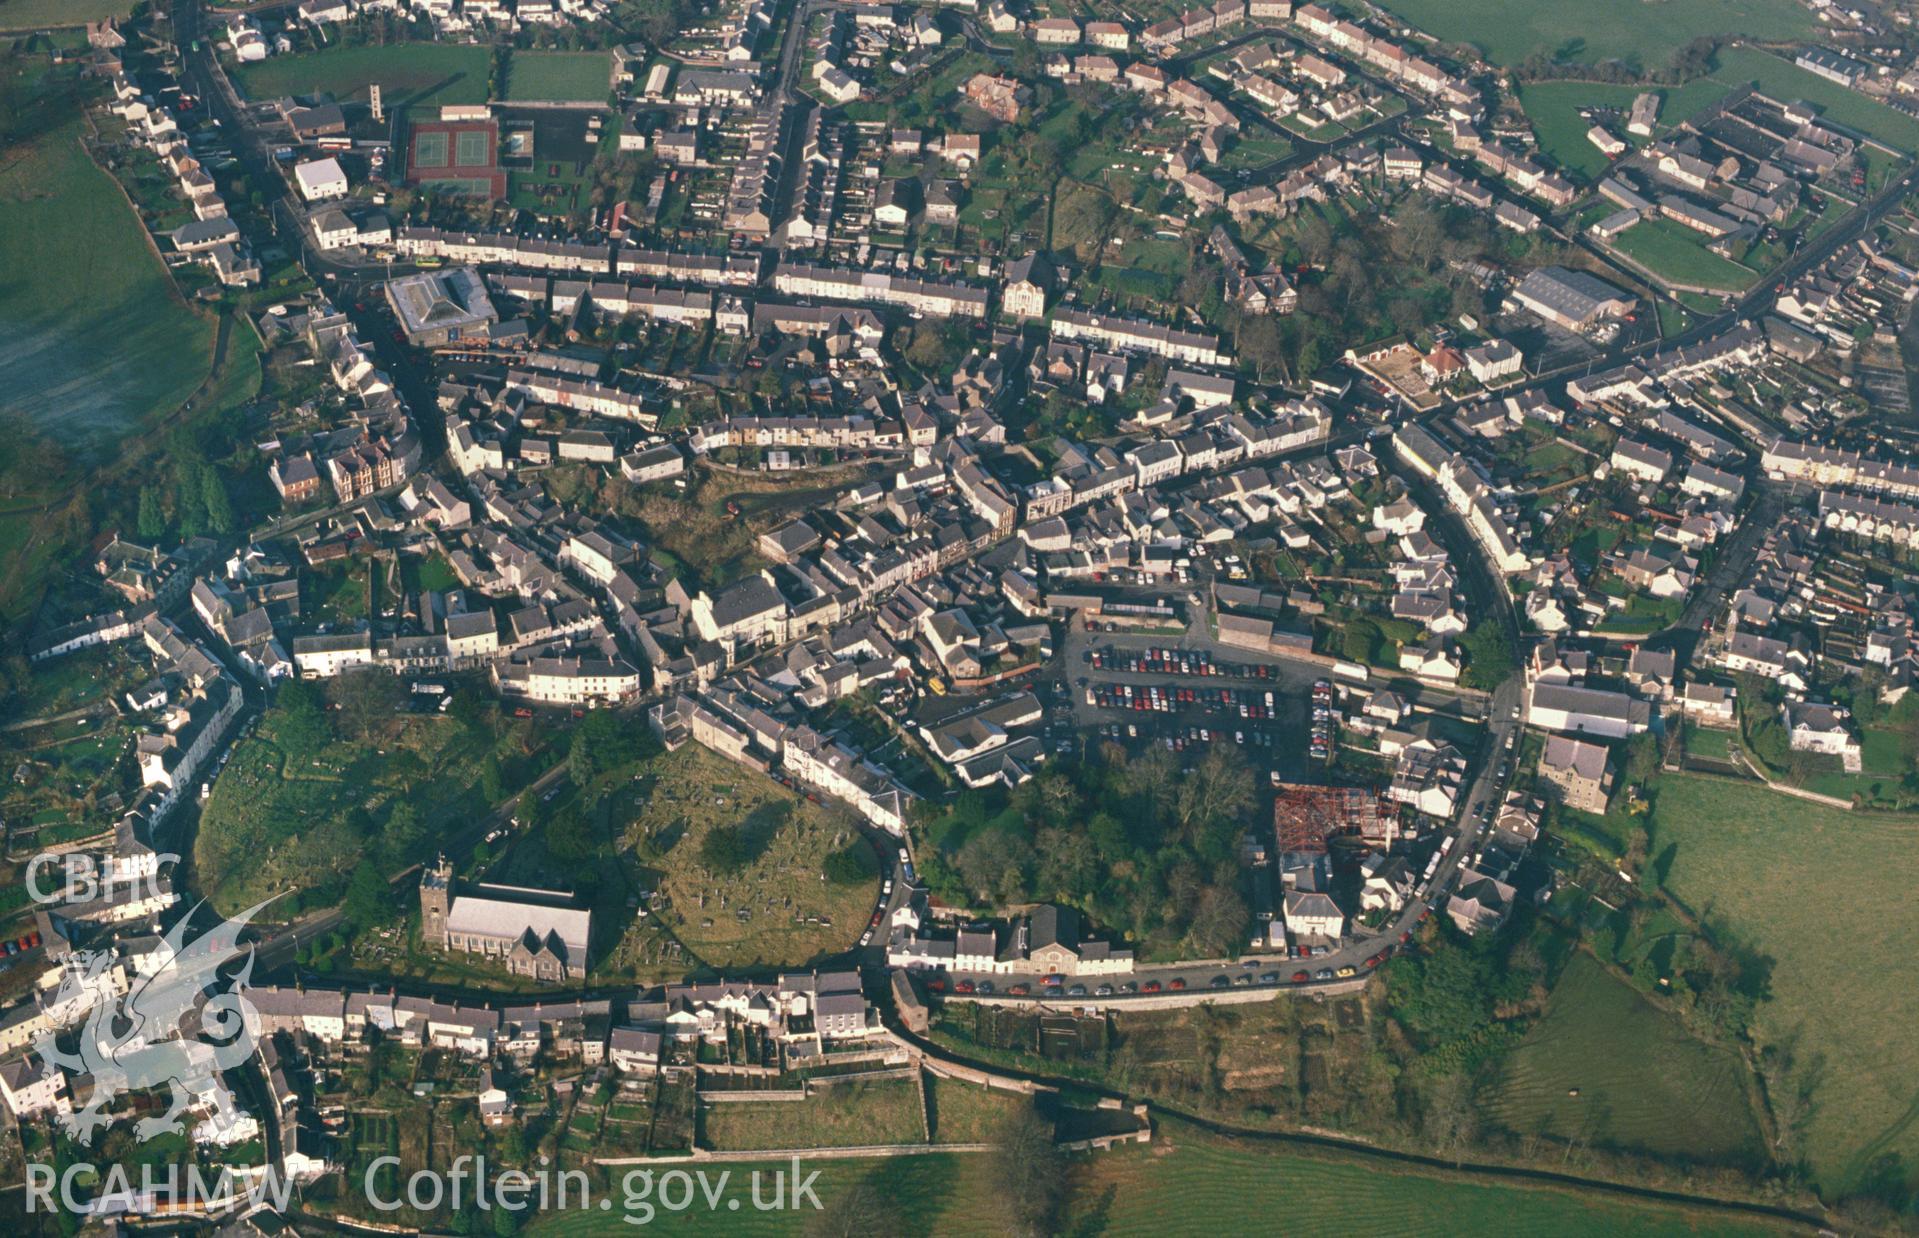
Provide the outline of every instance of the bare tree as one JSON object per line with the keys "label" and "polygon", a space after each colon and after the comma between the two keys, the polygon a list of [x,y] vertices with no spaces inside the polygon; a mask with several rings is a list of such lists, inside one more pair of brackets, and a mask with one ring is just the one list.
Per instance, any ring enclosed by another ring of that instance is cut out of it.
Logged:
{"label": "bare tree", "polygon": [[995,1160],[998,1192],[1005,1203],[1008,1233],[1026,1235],[1044,1235],[1054,1233],[1067,1195],[1067,1164],[1055,1143],[1052,1126],[1032,1107],[1023,1107],[1001,1130]]}

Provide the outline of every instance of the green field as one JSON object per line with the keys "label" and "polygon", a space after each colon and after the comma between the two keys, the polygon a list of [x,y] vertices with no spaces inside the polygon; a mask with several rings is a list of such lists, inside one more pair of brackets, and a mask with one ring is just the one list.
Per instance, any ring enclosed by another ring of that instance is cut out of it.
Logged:
{"label": "green field", "polygon": [[720,1151],[812,1147],[868,1147],[925,1143],[917,1079],[899,1079],[839,1083],[821,1088],[805,1101],[732,1102],[707,1105],[701,1116],[702,1145]]}
{"label": "green field", "polygon": [[11,149],[0,163],[0,386],[7,408],[23,413],[71,447],[101,448],[184,401],[206,377],[211,365],[215,325],[180,301],[164,269],[144,238],[142,226],[111,178],[94,165],[80,145],[78,119],[44,135],[29,149]]}
{"label": "green field", "polygon": [[521,52],[514,53],[509,63],[506,87],[506,97],[513,102],[604,102],[610,91],[610,60],[605,52]]}
{"label": "green field", "polygon": [[234,76],[249,99],[329,94],[338,102],[367,99],[369,83],[380,83],[386,108],[486,103],[490,53],[486,47],[437,43],[412,43],[381,46],[336,46],[312,53],[274,57],[238,68]]}
{"label": "green field", "polygon": [[1536,53],[1584,64],[1620,58],[1649,69],[1664,65],[1675,50],[1701,35],[1738,34],[1754,39],[1783,40],[1801,36],[1817,28],[1807,9],[1791,0],[1686,0],[1651,3],[1641,0],[1598,5],[1573,0],[1387,0],[1382,6],[1415,26],[1446,41],[1474,44],[1492,61],[1513,66]]}
{"label": "green field", "polygon": [[1800,98],[1820,107],[1826,119],[1863,132],[1908,155],[1919,150],[1919,118],[1906,115],[1850,89],[1817,76],[1763,50],[1747,46],[1721,49],[1713,78],[1729,85],[1753,84],[1760,92],[1782,103]]}
{"label": "green field", "polygon": [[928,1073],[925,1079],[934,1142],[941,1144],[963,1144],[993,1141],[1017,1112],[1032,1103],[1021,1094],[995,1090],[957,1080],[942,1079]]}
{"label": "green field", "polygon": [[[1441,1232],[1574,1237],[1631,1234],[1733,1235],[1784,1232],[1788,1227],[1733,1213],[1695,1210],[1562,1187],[1496,1182],[1444,1171],[1405,1166],[1387,1159],[1219,1139],[1175,1121],[1161,1120],[1153,1143],[1075,1160],[1062,1234],[1153,1235],[1187,1234],[1410,1235]],[[806,1162],[806,1170],[821,1170],[814,1191],[828,1204],[855,1183],[867,1182],[899,1212],[899,1232],[914,1235],[999,1235],[1008,1232],[995,1192],[996,1165],[991,1154],[934,1154],[896,1158]],[[746,1235],[798,1233],[806,1230],[804,1219],[742,1207],[708,1211],[696,1191],[694,1208],[671,1220],[672,1233]],[[529,1225],[527,1233],[590,1236],[635,1232],[617,1206],[611,1212],[547,1215]],[[735,1165],[732,1190],[742,1193],[750,1165]],[[712,1182],[725,1163],[700,1165]]]}
{"label": "green field", "polygon": [[125,18],[134,6],[134,0],[0,0],[0,31],[21,31],[76,26],[109,18]]}
{"label": "green field", "polygon": [[[1704,77],[1678,87],[1640,87],[1564,81],[1527,83],[1520,88],[1521,102],[1534,128],[1541,150],[1560,167],[1592,181],[1602,175],[1611,162],[1585,137],[1591,123],[1579,114],[1582,107],[1611,107],[1627,113],[1637,95],[1649,90],[1663,98],[1658,121],[1661,127],[1677,125],[1729,93],[1730,86]],[[1617,138],[1633,142],[1622,122],[1607,126]]]}
{"label": "green field", "polygon": [[1666,218],[1647,218],[1608,242],[1613,249],[1640,264],[1655,276],[1673,283],[1725,291],[1738,291],[1747,288],[1758,278],[1757,273],[1706,249],[1703,235]]}
{"label": "green field", "polygon": [[1759,1135],[1741,1077],[1744,1067],[1734,1055],[1708,1046],[1585,953],[1574,957],[1554,988],[1545,1014],[1508,1058],[1499,1079],[1486,1096],[1486,1112],[1513,1132],[1650,1152],[1696,1162],[1747,1163],[1761,1156]]}
{"label": "green field", "polygon": [[1874,1160],[1885,1154],[1899,1155],[1909,1176],[1919,1161],[1919,963],[1913,948],[1911,892],[1919,878],[1919,819],[1825,808],[1745,784],[1700,776],[1668,775],[1657,786],[1650,853],[1668,870],[1665,887],[1719,933],[1770,963],[1770,998],[1758,1007],[1754,1032],[1760,1044],[1790,1051],[1812,1104],[1803,1147],[1821,1189],[1829,1195],[1850,1190]]}

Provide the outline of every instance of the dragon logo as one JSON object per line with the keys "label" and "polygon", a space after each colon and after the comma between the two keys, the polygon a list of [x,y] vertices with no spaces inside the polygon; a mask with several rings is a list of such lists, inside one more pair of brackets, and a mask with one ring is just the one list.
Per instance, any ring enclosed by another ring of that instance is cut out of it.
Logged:
{"label": "dragon logo", "polygon": [[[195,1103],[211,1107],[215,1120],[224,1125],[241,1116],[221,1075],[252,1055],[261,1028],[261,1016],[245,996],[254,961],[253,946],[239,944],[240,932],[266,903],[260,903],[189,941],[186,936],[194,915],[183,917],[168,933],[158,954],[164,963],[150,975],[133,979],[125,996],[114,996],[112,950],[78,952],[55,1000],[85,1012],[75,1051],[62,1050],[53,1031],[42,1033],[35,1042],[50,1079],[60,1069],[91,1077],[92,1091],[85,1107],[59,1117],[64,1130],[76,1141],[89,1145],[98,1131],[116,1120],[106,1110],[120,1094],[170,1085],[170,1103],[165,1114],[139,1120],[134,1130],[140,1141],[183,1130],[182,1115]],[[223,980],[220,969],[243,958],[238,970]]]}

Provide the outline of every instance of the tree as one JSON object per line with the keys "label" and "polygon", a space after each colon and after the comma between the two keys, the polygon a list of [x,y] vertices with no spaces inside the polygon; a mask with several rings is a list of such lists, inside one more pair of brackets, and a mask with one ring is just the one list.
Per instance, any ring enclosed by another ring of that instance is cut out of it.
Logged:
{"label": "tree", "polygon": [[934,324],[929,321],[918,324],[905,351],[906,359],[918,369],[943,375],[952,369],[964,356],[970,345],[964,328],[956,323]]}
{"label": "tree", "polygon": [[1310,379],[1317,373],[1322,363],[1320,344],[1316,333],[1303,333],[1294,367],[1295,373],[1300,379]]}
{"label": "tree", "polygon": [[701,844],[701,859],[708,868],[722,875],[734,875],[744,870],[750,861],[750,850],[743,830],[738,825],[722,824],[710,828]]}
{"label": "tree", "polygon": [[165,535],[167,522],[159,493],[153,486],[149,485],[140,489],[137,526],[139,535],[145,541],[156,541]]}
{"label": "tree", "polygon": [[371,859],[362,859],[353,872],[343,904],[343,911],[348,922],[357,930],[363,930],[383,920],[390,912],[389,885]]}
{"label": "tree", "polygon": [[1100,858],[1092,839],[1086,831],[1076,827],[1042,829],[1036,837],[1041,885],[1066,901],[1082,900],[1092,894],[1097,885],[1100,872]]}
{"label": "tree", "polygon": [[879,1186],[870,1178],[864,1178],[828,1200],[808,1218],[805,1232],[811,1238],[858,1238],[903,1232],[903,1221],[895,1196]]}
{"label": "tree", "polygon": [[1152,745],[1142,754],[1119,768],[1116,781],[1121,793],[1136,803],[1138,811],[1129,815],[1127,823],[1128,832],[1135,844],[1143,850],[1155,849],[1165,823],[1171,815],[1177,797],[1180,774],[1177,757],[1159,745]]}
{"label": "tree", "polygon": [[1216,880],[1215,884],[1208,886],[1201,895],[1187,936],[1195,950],[1205,957],[1230,956],[1245,944],[1250,913],[1244,900],[1232,885]]}
{"label": "tree", "polygon": [[1490,692],[1508,678],[1516,668],[1516,663],[1503,626],[1497,619],[1485,619],[1473,625],[1463,636],[1460,643],[1467,661],[1462,680],[1467,686]]}
{"label": "tree", "polygon": [[829,882],[838,885],[857,885],[875,878],[879,871],[878,861],[871,846],[862,839],[856,838],[844,847],[829,854],[823,862],[822,870]]}
{"label": "tree", "polygon": [[318,689],[307,681],[291,680],[279,687],[276,703],[275,737],[281,748],[292,757],[305,759],[318,751],[332,740],[331,726],[326,714],[325,703]]}
{"label": "tree", "polygon": [[398,783],[404,794],[411,795],[415,787],[429,772],[427,764],[413,749],[402,747],[393,751],[388,759],[387,776]]}
{"label": "tree", "polygon": [[1282,329],[1277,319],[1271,315],[1257,315],[1247,320],[1238,332],[1238,345],[1242,358],[1254,366],[1257,375],[1261,381],[1269,381],[1273,371],[1286,372],[1286,350]]}
{"label": "tree", "polygon": [[1031,1106],[1023,1106],[1001,1130],[994,1158],[996,1193],[1007,1209],[1006,1221],[1009,1232],[1025,1235],[1043,1235],[1055,1232],[1067,1190],[1067,1165],[1054,1140],[1052,1128]]}
{"label": "tree", "polygon": [[529,788],[521,794],[514,816],[515,822],[530,829],[537,829],[544,825],[550,816],[547,804],[537,788]]}
{"label": "tree", "polygon": [[1211,861],[1230,857],[1242,817],[1252,808],[1255,794],[1251,773],[1239,748],[1215,744],[1181,783],[1176,810],[1182,832],[1193,847]]}
{"label": "tree", "polygon": [[183,537],[196,537],[205,532],[207,527],[206,488],[201,476],[204,466],[198,460],[181,460],[176,467],[176,500],[175,509],[180,532]]}
{"label": "tree", "polygon": [[406,691],[396,676],[373,670],[364,670],[342,676],[336,682],[335,692],[340,708],[341,717],[350,733],[362,739],[370,739],[391,724],[406,695]]}
{"label": "tree", "polygon": [[634,758],[637,750],[633,735],[611,711],[591,710],[573,733],[568,755],[568,772],[577,787],[584,789],[600,775],[623,766]]}
{"label": "tree", "polygon": [[498,804],[503,796],[504,775],[501,764],[496,754],[490,753],[482,760],[479,773],[479,782],[483,797],[489,805]]}
{"label": "tree", "polygon": [[471,734],[480,734],[486,730],[487,722],[493,707],[490,701],[477,689],[470,685],[463,684],[452,691],[448,714]]}
{"label": "tree", "polygon": [[1076,819],[1079,815],[1079,791],[1066,773],[1050,768],[1021,786],[1019,792],[1019,802],[1022,814],[1029,819],[1055,825]]}
{"label": "tree", "polygon": [[402,800],[395,803],[388,816],[382,835],[382,844],[388,858],[395,864],[405,864],[413,859],[426,839],[426,826],[411,803]]}
{"label": "tree", "polygon": [[1658,770],[1660,759],[1657,739],[1650,733],[1642,733],[1629,741],[1626,748],[1625,774],[1629,784],[1643,786],[1651,780]]}
{"label": "tree", "polygon": [[235,526],[235,517],[224,482],[216,468],[207,467],[202,469],[202,496],[207,518],[207,526],[213,532],[220,534],[230,534]]}
{"label": "tree", "polygon": [[592,859],[596,851],[595,840],[586,815],[578,803],[570,803],[554,815],[544,834],[547,849],[556,857],[564,861],[579,862]]}
{"label": "tree", "polygon": [[978,832],[968,839],[955,857],[955,867],[971,892],[978,897],[1014,901],[1024,892],[1028,872],[1033,864],[1033,849],[1025,839],[998,829],[989,828]]}

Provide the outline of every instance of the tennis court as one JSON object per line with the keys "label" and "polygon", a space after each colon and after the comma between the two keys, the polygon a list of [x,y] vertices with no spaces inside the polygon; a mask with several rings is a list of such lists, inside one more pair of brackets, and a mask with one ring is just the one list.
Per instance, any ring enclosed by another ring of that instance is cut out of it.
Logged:
{"label": "tennis court", "polygon": [[429,130],[416,133],[414,144],[413,167],[418,168],[443,168],[448,165],[449,135],[446,131]]}
{"label": "tennis court", "polygon": [[457,167],[491,167],[494,160],[491,132],[467,128],[456,133],[456,143]]}
{"label": "tennis court", "polygon": [[420,121],[413,126],[409,146],[412,156],[406,173],[409,184],[430,183],[449,191],[491,198],[503,198],[507,192],[506,174],[498,167],[499,132],[494,120],[467,121]]}
{"label": "tennis court", "polygon": [[435,190],[443,192],[483,198],[497,197],[495,180],[491,177],[466,178],[462,177],[435,177],[429,182]]}

